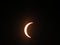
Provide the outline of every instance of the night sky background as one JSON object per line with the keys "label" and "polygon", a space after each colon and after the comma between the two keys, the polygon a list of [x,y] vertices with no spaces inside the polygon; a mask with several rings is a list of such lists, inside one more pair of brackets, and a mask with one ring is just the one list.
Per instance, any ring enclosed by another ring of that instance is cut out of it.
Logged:
{"label": "night sky background", "polygon": [[[2,4],[4,5],[2,6],[1,7],[3,11],[0,11],[4,13],[2,13],[3,17],[2,19],[3,21],[3,38],[1,42],[2,45],[51,45],[51,37],[53,33],[53,27],[54,29],[53,25],[55,24],[54,21],[54,17],[52,13],[54,13],[51,11],[54,11],[50,8],[53,8],[53,4],[52,1],[41,0],[39,1],[22,1],[24,0],[20,1],[14,1],[16,0],[13,1],[9,0],[7,3],[6,0],[4,4],[4,1]],[[28,31],[30,36],[33,37],[31,39],[27,38],[24,33],[23,30],[25,25],[29,22],[32,22],[30,21],[35,22],[27,29],[31,31]]]}

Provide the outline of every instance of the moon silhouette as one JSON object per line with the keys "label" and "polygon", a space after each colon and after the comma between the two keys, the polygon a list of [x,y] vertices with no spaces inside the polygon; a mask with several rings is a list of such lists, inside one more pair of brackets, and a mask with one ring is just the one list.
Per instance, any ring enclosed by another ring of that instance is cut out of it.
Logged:
{"label": "moon silhouette", "polygon": [[27,37],[30,38],[32,37],[28,35],[27,29],[29,26],[30,25],[34,23],[32,22],[30,22],[26,24],[24,28],[24,32]]}

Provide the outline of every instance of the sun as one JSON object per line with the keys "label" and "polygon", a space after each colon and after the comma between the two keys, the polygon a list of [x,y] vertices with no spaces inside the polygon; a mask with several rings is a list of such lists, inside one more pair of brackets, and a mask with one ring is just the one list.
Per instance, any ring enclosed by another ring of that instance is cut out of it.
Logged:
{"label": "sun", "polygon": [[32,22],[30,22],[26,24],[24,28],[24,32],[27,37],[30,38],[32,37],[30,35],[29,37],[27,30],[29,26],[30,25],[34,23]]}

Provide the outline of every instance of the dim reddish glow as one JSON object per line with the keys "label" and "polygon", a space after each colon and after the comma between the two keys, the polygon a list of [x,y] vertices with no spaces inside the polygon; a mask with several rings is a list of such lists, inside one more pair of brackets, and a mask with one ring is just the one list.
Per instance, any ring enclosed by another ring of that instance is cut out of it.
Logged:
{"label": "dim reddish glow", "polygon": [[27,37],[32,38],[28,35],[27,30],[28,26],[32,24],[34,22],[30,22],[27,24],[26,25],[24,28],[24,32]]}

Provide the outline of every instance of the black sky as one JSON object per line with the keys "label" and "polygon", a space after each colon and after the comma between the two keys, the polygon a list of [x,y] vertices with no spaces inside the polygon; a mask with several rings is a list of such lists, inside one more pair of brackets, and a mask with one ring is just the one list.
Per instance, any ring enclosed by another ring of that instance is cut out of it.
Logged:
{"label": "black sky", "polygon": [[[9,45],[51,45],[51,36],[53,32],[53,24],[54,20],[53,15],[49,15],[53,12],[49,12],[50,8],[50,4],[49,6],[50,2],[45,0],[44,2],[44,0],[38,1],[25,1],[21,0],[23,1],[8,1],[8,2],[3,4],[2,8],[3,10],[3,14],[2,12],[3,16],[3,19],[2,17],[3,23],[3,34],[2,45],[6,45],[4,44]],[[32,25],[31,26],[29,29],[31,30],[30,34],[31,33],[32,38],[30,39],[25,36],[23,32],[24,25],[29,22],[32,21],[35,23]]]}

